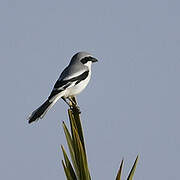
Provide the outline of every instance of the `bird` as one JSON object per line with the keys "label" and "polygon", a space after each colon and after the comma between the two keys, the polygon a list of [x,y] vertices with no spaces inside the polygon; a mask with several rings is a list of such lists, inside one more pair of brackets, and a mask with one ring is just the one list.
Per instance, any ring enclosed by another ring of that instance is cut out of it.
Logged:
{"label": "bird", "polygon": [[31,123],[38,120],[43,118],[49,109],[61,98],[72,108],[72,104],[77,105],[73,98],[74,97],[80,93],[85,89],[89,82],[91,77],[91,67],[92,63],[99,61],[89,53],[87,52],[78,52],[72,57],[70,62],[67,67],[63,70],[55,84],[49,96],[45,102],[42,105],[32,112],[28,118],[28,122]]}

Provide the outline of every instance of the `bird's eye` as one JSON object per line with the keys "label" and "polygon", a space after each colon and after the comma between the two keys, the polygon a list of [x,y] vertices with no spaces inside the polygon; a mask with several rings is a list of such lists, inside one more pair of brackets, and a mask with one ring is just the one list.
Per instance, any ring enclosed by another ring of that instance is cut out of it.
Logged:
{"label": "bird's eye", "polygon": [[81,59],[81,63],[85,64],[89,61],[91,61],[91,57],[83,57],[85,58]]}

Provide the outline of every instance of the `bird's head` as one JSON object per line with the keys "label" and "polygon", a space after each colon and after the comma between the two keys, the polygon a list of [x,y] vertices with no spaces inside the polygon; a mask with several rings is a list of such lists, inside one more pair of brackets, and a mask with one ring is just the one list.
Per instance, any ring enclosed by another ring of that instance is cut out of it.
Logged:
{"label": "bird's head", "polygon": [[71,63],[78,63],[76,62],[80,63],[79,62],[86,66],[90,67],[92,63],[99,61],[98,60],[92,56],[92,55],[86,52],[80,52],[76,53],[73,57],[72,56]]}

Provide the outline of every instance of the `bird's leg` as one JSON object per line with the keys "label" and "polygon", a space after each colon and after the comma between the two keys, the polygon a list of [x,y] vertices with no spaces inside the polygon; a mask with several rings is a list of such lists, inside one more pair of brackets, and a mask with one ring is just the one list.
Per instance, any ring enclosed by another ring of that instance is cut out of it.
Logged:
{"label": "bird's leg", "polygon": [[62,97],[62,98],[71,109],[72,109],[72,104],[71,104],[67,101],[65,97]]}
{"label": "bird's leg", "polygon": [[77,98],[74,96],[72,96],[72,100],[77,104]]}
{"label": "bird's leg", "polygon": [[77,106],[77,104],[71,97],[67,97],[68,100],[75,106]]}
{"label": "bird's leg", "polygon": [[72,103],[75,108],[76,106],[76,110],[77,108],[79,115],[81,113],[80,108],[77,104],[77,102],[75,96],[71,97],[67,97],[71,103]]}

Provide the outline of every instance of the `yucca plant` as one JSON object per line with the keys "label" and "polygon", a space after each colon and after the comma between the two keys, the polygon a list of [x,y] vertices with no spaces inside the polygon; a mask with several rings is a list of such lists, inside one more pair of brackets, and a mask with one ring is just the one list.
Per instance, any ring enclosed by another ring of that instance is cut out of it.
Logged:
{"label": "yucca plant", "polygon": [[[67,180],[91,180],[91,178],[88,166],[86,151],[84,138],[83,133],[83,131],[80,118],[80,112],[78,108],[74,105],[72,103],[72,108],[68,110],[69,119],[70,123],[70,128],[71,130],[69,131],[65,123],[63,121],[63,127],[69,151],[71,158],[71,162],[63,146],[61,146],[64,158],[64,160],[62,160],[62,163]],[[128,180],[132,180],[136,167],[138,159],[138,155],[131,170],[127,179]],[[124,161],[122,159],[116,178],[116,180],[121,180],[122,169]],[[78,104],[77,103],[75,98],[72,99]]]}

